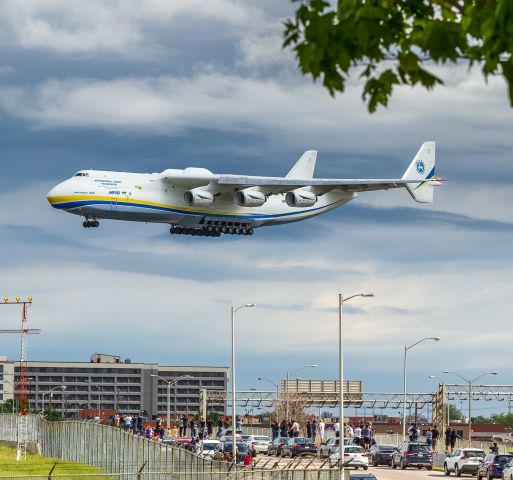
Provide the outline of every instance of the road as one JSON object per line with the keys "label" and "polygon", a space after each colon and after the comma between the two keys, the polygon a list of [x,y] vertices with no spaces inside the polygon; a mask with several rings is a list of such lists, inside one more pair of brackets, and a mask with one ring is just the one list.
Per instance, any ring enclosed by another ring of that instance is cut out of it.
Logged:
{"label": "road", "polygon": [[[428,471],[424,469],[420,470],[414,469],[399,470],[401,469],[394,470],[388,467],[369,467],[368,471],[373,473],[377,478],[379,480],[409,480],[439,478],[444,477],[443,471]],[[467,478],[474,478],[469,476],[464,476]],[[359,473],[362,470],[358,470]]]}

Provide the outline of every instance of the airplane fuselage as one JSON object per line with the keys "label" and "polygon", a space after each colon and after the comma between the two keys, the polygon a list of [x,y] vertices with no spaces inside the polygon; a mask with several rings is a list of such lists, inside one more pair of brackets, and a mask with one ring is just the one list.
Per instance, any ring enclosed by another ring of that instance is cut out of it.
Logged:
{"label": "airplane fuselage", "polygon": [[159,223],[196,228],[208,225],[248,227],[255,228],[268,225],[275,225],[298,221],[324,213],[340,206],[355,198],[357,194],[333,190],[319,197],[317,202],[312,207],[302,208],[288,207],[284,194],[271,195],[263,205],[258,207],[244,207],[236,205],[232,190],[219,194],[211,205],[198,207],[185,205],[184,195],[188,188],[184,186],[173,185],[163,179],[160,173],[146,174],[89,170],[78,172],[75,176],[59,184],[48,193],[48,201],[55,208],[90,219],[107,219]]}

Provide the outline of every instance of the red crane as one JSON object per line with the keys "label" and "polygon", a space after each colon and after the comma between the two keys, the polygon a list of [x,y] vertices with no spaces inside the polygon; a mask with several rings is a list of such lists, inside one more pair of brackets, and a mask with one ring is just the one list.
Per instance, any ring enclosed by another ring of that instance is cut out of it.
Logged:
{"label": "red crane", "polygon": [[[27,334],[38,334],[42,331],[39,329],[32,329],[26,328],[28,306],[32,305],[32,297],[28,297],[27,301],[21,300],[21,297],[16,297],[15,301],[9,301],[8,297],[4,297],[2,304],[15,304],[22,305],[22,320],[21,329],[1,329],[0,333],[19,333],[21,338],[21,343],[20,366],[18,387],[19,405],[17,427],[17,460],[26,459],[27,437],[27,408],[28,404],[27,399],[27,388],[28,384],[27,375],[27,359],[26,355],[27,347]],[[16,382],[13,380],[13,389]]]}

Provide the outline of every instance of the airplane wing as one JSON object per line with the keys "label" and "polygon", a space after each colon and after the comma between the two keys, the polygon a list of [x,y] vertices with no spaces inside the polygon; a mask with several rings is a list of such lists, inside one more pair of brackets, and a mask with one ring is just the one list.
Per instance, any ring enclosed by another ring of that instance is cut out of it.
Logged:
{"label": "airplane wing", "polygon": [[349,192],[357,192],[397,188],[405,187],[409,183],[418,183],[418,180],[393,179],[321,179],[317,178],[297,179],[292,179],[280,177],[244,176],[236,175],[220,175],[217,181],[217,185],[229,186],[236,188],[260,187],[262,191],[273,193],[285,193],[291,190],[302,187],[311,187],[317,191],[326,191],[337,189]]}

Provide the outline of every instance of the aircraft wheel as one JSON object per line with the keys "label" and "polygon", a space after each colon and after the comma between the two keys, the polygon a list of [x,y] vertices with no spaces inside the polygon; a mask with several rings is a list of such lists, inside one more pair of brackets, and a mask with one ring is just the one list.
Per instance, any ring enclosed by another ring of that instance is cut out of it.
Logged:
{"label": "aircraft wheel", "polygon": [[92,226],[96,227],[99,227],[99,221],[95,220],[93,223],[95,224]]}
{"label": "aircraft wheel", "polygon": [[249,235],[253,235],[254,231],[253,228],[249,227],[251,228],[248,228],[248,233]]}
{"label": "aircraft wheel", "polygon": [[88,221],[84,221],[83,223],[83,227],[86,228],[90,227],[89,226],[89,222]]}

